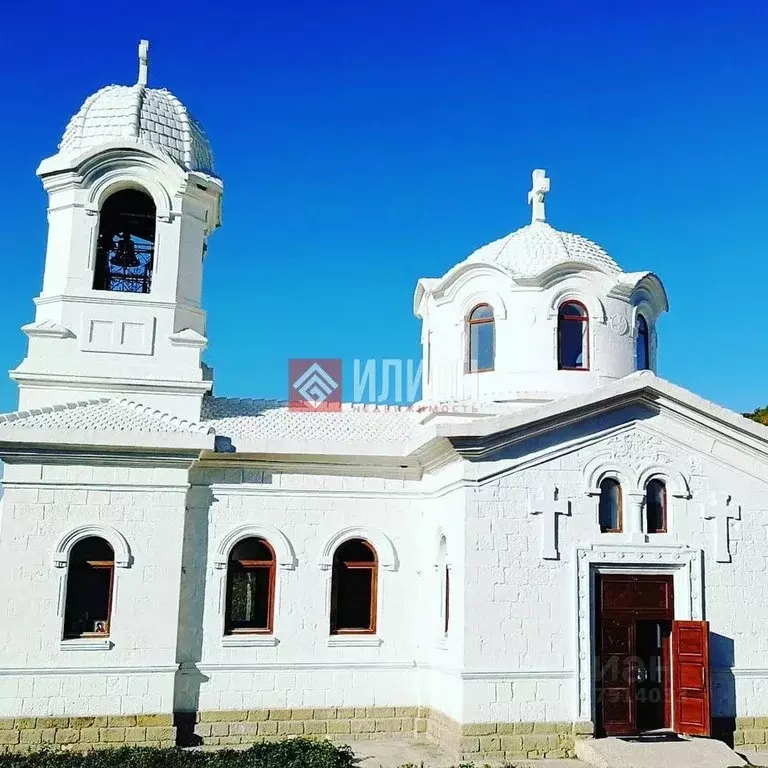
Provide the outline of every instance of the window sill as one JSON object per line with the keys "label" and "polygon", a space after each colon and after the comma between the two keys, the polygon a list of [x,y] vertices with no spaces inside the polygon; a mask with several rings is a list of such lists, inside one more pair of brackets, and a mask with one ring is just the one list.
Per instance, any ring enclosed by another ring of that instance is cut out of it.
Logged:
{"label": "window sill", "polygon": [[231,635],[227,635],[222,638],[222,647],[274,647],[278,645],[279,641],[274,635],[268,634],[235,634]]}
{"label": "window sill", "polygon": [[61,640],[60,645],[60,650],[65,651],[99,651],[110,650],[114,647],[114,643],[108,638],[97,638],[76,638]]}
{"label": "window sill", "polygon": [[341,634],[339,635],[332,635],[328,637],[327,644],[328,647],[379,647],[382,643],[381,638],[374,634]]}
{"label": "window sill", "polygon": [[436,648],[439,650],[447,650],[448,646],[448,636],[447,635],[441,636],[436,640]]}

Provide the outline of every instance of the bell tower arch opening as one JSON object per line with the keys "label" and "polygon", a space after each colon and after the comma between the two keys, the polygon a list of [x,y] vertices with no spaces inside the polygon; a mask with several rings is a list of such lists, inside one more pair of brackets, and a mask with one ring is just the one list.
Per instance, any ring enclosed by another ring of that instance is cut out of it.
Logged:
{"label": "bell tower arch opening", "polygon": [[104,202],[100,210],[93,285],[94,290],[150,294],[154,262],[156,223],[156,207],[152,197],[143,190],[131,188],[112,193]]}

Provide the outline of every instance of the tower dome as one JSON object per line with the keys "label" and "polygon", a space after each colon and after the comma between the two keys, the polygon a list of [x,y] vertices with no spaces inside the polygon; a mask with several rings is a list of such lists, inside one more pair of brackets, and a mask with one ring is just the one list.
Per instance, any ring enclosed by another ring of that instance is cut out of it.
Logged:
{"label": "tower dome", "polygon": [[531,223],[474,251],[440,278],[419,280],[414,301],[415,314],[422,320],[423,365],[422,370],[423,397],[428,401],[500,400],[521,407],[587,391],[642,369],[656,369],[656,326],[659,316],[668,309],[666,294],[659,278],[651,272],[626,273],[602,247],[582,236],[555,229],[545,221],[544,198],[551,185],[543,170],[535,170],[528,200],[532,207]]}
{"label": "tower dome", "polygon": [[213,157],[210,144],[202,128],[179,99],[166,89],[149,88],[147,84],[148,62],[148,42],[142,40],[139,47],[139,81],[133,86],[109,85],[89,96],[68,123],[59,145],[60,153],[75,154],[117,139],[128,138],[160,151],[186,170],[214,174]]}
{"label": "tower dome", "polygon": [[205,134],[178,99],[168,91],[147,87],[148,42],[140,41],[138,81],[132,86],[110,85],[91,95],[68,123],[57,153],[41,161],[37,172],[48,195],[48,233],[42,291],[36,303],[35,320],[22,328],[30,340],[26,357],[10,375],[18,382],[20,409],[90,397],[127,397],[191,420],[199,419],[202,398],[212,388],[211,378],[200,357],[206,345],[206,316],[202,306],[203,271],[211,234],[220,226],[223,183],[213,172],[213,158]]}
{"label": "tower dome", "polygon": [[558,230],[543,221],[536,220],[504,237],[487,244],[473,252],[465,261],[473,263],[490,263],[503,267],[518,279],[532,279],[555,267],[571,264],[594,269],[614,276],[621,272],[620,267],[604,249],[592,241],[579,235]]}

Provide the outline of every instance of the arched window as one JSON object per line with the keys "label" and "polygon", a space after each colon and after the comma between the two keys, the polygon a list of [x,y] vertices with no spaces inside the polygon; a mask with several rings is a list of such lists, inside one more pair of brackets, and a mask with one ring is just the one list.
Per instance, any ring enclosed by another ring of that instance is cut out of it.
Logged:
{"label": "arched window", "polygon": [[600,484],[599,511],[599,519],[600,531],[610,533],[621,532],[622,528],[622,496],[621,487],[618,481],[613,478],[604,478]]}
{"label": "arched window", "polygon": [[98,290],[149,294],[152,280],[155,242],[156,208],[153,199],[145,192],[135,189],[125,189],[110,195],[103,203],[100,212],[93,288]]}
{"label": "arched window", "polygon": [[667,531],[666,487],[663,481],[659,479],[651,479],[646,486],[645,511],[647,533],[662,533]]}
{"label": "arched window", "polygon": [[337,549],[333,557],[331,603],[331,615],[330,628],[331,634],[350,633],[376,633],[377,573],[377,558],[375,550],[367,541],[360,539],[352,539],[342,543]]}
{"label": "arched window", "polygon": [[227,579],[225,626],[225,634],[256,633],[271,633],[273,628],[274,587],[275,583],[275,556],[271,546],[262,538],[250,537],[240,541],[231,551],[228,564]]}
{"label": "arched window", "polygon": [[558,312],[558,368],[562,370],[589,370],[589,363],[588,339],[589,333],[589,317],[586,309],[580,302],[570,301],[561,305]]}
{"label": "arched window", "polygon": [[493,370],[495,363],[495,326],[493,310],[488,304],[482,304],[475,307],[470,314],[468,320],[468,372],[480,372]]}
{"label": "arched window", "polygon": [[109,636],[110,626],[114,565],[114,551],[108,542],[99,537],[87,537],[76,543],[70,552],[67,577],[64,628],[64,638],[72,638],[90,636]]}
{"label": "arched window", "polygon": [[649,330],[647,322],[643,315],[638,313],[636,327],[636,366],[637,370],[645,370],[650,369],[650,361]]}

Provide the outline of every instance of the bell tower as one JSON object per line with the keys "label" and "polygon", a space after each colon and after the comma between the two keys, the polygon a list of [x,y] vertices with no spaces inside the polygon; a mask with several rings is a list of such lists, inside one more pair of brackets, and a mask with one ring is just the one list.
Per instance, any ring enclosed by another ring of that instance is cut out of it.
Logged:
{"label": "bell tower", "polygon": [[213,386],[200,357],[207,344],[205,314],[202,308],[202,274],[209,236],[219,225],[223,186],[213,169],[213,158],[206,135],[184,106],[169,90],[148,88],[148,42],[139,45],[139,75],[135,86],[107,86],[89,97],[68,124],[56,154],[41,163],[37,172],[49,197],[47,246],[42,291],[35,301],[35,320],[21,328],[29,339],[27,356],[10,375],[19,385],[19,407],[23,409],[98,397],[126,397],[188,419],[199,420],[201,399]]}

